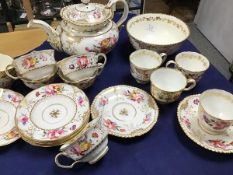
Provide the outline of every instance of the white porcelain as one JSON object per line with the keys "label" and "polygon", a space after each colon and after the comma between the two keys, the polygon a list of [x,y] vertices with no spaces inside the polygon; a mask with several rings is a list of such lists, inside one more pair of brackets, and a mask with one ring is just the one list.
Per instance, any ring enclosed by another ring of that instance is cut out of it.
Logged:
{"label": "white porcelain", "polygon": [[116,86],[110,87],[100,92],[95,98],[92,104],[91,109],[92,118],[95,118],[99,117],[103,118],[104,125],[107,129],[109,134],[112,135],[125,138],[140,136],[146,133],[151,130],[157,121],[159,110],[157,105],[153,99],[149,94],[142,90],[135,87],[120,85]]}
{"label": "white porcelain", "polygon": [[[62,168],[72,168],[75,164],[80,163],[88,162],[89,164],[93,164],[95,163],[103,157],[108,151],[108,140],[107,135],[108,135],[107,131],[103,126],[101,118],[96,118],[87,125],[79,135],[79,136],[69,141],[63,145],[62,145],[60,149],[60,153],[56,155],[55,160],[56,165]],[[70,165],[65,165],[58,159],[62,156],[64,156],[72,159],[75,161]]]}
{"label": "white porcelain", "polygon": [[23,95],[7,89],[0,89],[0,146],[4,146],[8,145],[12,143],[20,138],[18,131],[15,125],[15,117],[16,109],[19,104],[22,100],[23,99]]}
{"label": "white porcelain", "polygon": [[135,49],[147,49],[156,51],[160,53],[166,53],[169,55],[173,53],[178,50],[182,43],[189,37],[190,33],[188,27],[184,22],[177,18],[169,15],[156,13],[152,13],[150,14],[146,14],[138,15],[130,19],[127,23],[127,31],[129,35],[131,43]]}
{"label": "white porcelain", "polygon": [[136,51],[135,51],[131,54],[129,58],[130,62],[130,67],[131,75],[135,78],[138,83],[147,83],[149,82],[151,73],[156,69],[161,66],[161,65],[166,59],[167,55],[163,53],[159,54],[156,52],[144,49],[140,49]]}
{"label": "white porcelain", "polygon": [[[62,20],[55,30],[50,26],[46,23],[40,20],[32,20],[28,23],[28,27],[41,27],[47,32],[48,36],[48,40],[53,47],[59,51],[63,51],[70,55],[80,54],[84,54],[88,52],[108,53],[114,47],[118,40],[119,36],[119,31],[118,29],[127,18],[129,9],[126,0],[110,0],[106,5],[95,3],[89,3],[89,0],[87,1],[82,0],[82,3],[68,6],[61,9],[60,13]],[[123,15],[118,21],[117,23],[113,22],[112,19],[114,14],[113,7],[118,2],[122,3],[124,7]]]}
{"label": "white porcelain", "polygon": [[[13,79],[7,76],[5,72],[7,66],[11,64],[12,64],[13,60],[13,58],[7,55],[1,54],[0,53],[0,58],[1,62],[0,67],[0,88],[8,88],[12,85],[13,81]],[[13,71],[11,70],[10,70],[11,72]]]}
{"label": "white porcelain", "polygon": [[[34,51],[28,54],[21,56],[14,60],[12,64],[7,66],[6,71],[6,73],[10,78],[15,79],[20,79],[30,81],[38,81],[41,79],[49,77],[55,74],[57,70],[55,58],[54,60],[54,50],[48,49],[50,50]],[[12,69],[13,68],[14,68],[17,74],[17,76],[11,75],[11,74],[8,70]]]}
{"label": "white porcelain", "polygon": [[64,59],[58,62],[58,65],[59,69],[63,76],[64,77],[69,80],[75,82],[85,79],[95,76],[99,75],[106,64],[107,60],[107,58],[105,54],[101,53],[97,54],[93,52],[91,52],[86,54],[80,55],[74,55]]}
{"label": "white porcelain", "polygon": [[25,96],[24,100],[20,104],[17,109],[16,115],[16,119],[17,127],[24,140],[32,144],[40,146],[54,146],[63,144],[66,141],[70,139],[75,135],[80,132],[80,129],[88,122],[90,113],[89,106],[89,101],[87,97],[83,91],[74,86],[66,84],[50,84],[42,87],[31,92]]}
{"label": "white porcelain", "polygon": [[187,78],[191,78],[197,80],[195,81],[199,81],[204,73],[209,67],[210,64],[207,58],[204,56],[196,52],[192,52],[188,51],[186,52],[182,52],[178,54],[175,58],[175,61],[171,60],[166,63],[166,67],[173,65],[178,69],[184,73]]}
{"label": "white porcelain", "polygon": [[182,72],[179,71],[175,69],[169,68],[161,68],[157,69],[152,73],[150,77],[151,85],[151,93],[158,102],[165,103],[170,103],[176,101],[179,97],[183,91],[187,91],[190,90],[195,87],[196,83],[197,82],[193,79],[187,79]]}
{"label": "white porcelain", "polygon": [[208,131],[215,134],[220,134],[226,131],[229,127],[233,125],[233,95],[230,93],[226,91],[218,89],[211,89],[203,92],[200,96],[200,102],[199,107],[198,114],[200,121],[201,126]]}
{"label": "white porcelain", "polygon": [[197,144],[209,150],[220,153],[233,153],[233,128],[232,126],[227,129],[225,133],[219,134],[215,134],[208,132],[206,132],[200,124],[200,121],[198,115],[198,110],[200,103],[200,95],[194,95],[186,97],[180,104],[179,104],[177,112],[178,120],[181,127],[187,136]]}

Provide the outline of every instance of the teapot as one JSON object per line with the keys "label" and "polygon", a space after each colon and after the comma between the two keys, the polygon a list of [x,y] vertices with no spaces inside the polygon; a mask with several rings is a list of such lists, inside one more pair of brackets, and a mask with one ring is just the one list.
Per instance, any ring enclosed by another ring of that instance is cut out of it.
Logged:
{"label": "teapot", "polygon": [[[48,36],[48,41],[53,48],[59,51],[63,51],[70,55],[80,54],[84,54],[90,52],[103,53],[107,53],[111,51],[117,43],[119,36],[119,28],[127,18],[129,11],[128,3],[124,0],[110,0],[106,5],[95,3],[89,3],[90,0],[81,0],[82,3],[70,5],[62,8],[60,14],[62,20],[59,25],[55,29],[42,20],[33,19],[28,22],[28,27],[39,27],[45,30]],[[116,23],[112,21],[114,14],[114,5],[119,2],[122,3],[124,8],[123,13],[121,17]]]}

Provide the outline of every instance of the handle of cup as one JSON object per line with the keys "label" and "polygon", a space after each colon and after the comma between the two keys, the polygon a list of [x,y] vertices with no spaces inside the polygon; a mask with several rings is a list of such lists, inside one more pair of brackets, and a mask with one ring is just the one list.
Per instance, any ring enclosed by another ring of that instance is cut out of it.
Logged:
{"label": "handle of cup", "polygon": [[187,85],[190,85],[184,89],[184,91],[188,91],[192,89],[196,86],[196,81],[193,79],[188,79],[187,81]]}
{"label": "handle of cup", "polygon": [[8,71],[11,69],[15,67],[11,64],[9,66],[8,64],[5,70],[6,75],[11,78],[15,80],[18,79],[20,79],[16,76],[10,75],[12,74]]}
{"label": "handle of cup", "polygon": [[175,61],[171,60],[166,63],[166,67],[168,67],[172,65],[173,65],[174,69],[175,68],[177,67],[177,63]]}
{"label": "handle of cup", "polygon": [[58,167],[65,168],[73,168],[75,164],[79,163],[81,161],[75,161],[70,165],[64,165],[59,162],[59,157],[62,156],[66,156],[65,153],[61,152],[62,153],[58,153],[55,158],[55,162]]}
{"label": "handle of cup", "polygon": [[164,63],[165,62],[167,58],[167,54],[165,53],[161,53],[158,55],[160,55],[162,59],[162,63]]}
{"label": "handle of cup", "polygon": [[98,69],[97,75],[100,75],[107,62],[107,57],[104,53],[100,53],[96,55],[97,57],[98,62],[101,60],[102,57],[104,59],[103,63],[98,63]]}

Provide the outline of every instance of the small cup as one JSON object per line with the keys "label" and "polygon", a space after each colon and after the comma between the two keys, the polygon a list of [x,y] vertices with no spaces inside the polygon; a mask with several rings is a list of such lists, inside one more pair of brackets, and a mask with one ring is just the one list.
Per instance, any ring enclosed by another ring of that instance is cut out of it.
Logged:
{"label": "small cup", "polygon": [[[5,71],[8,76],[13,79],[20,79],[28,81],[38,81],[42,79],[46,79],[52,75],[56,74],[57,69],[56,62],[54,58],[54,50],[44,50],[40,51],[34,51],[28,54],[21,56],[18,58],[14,60],[12,64],[7,66]],[[17,76],[12,75],[10,71],[8,71],[12,69],[15,69]]]}
{"label": "small cup", "polygon": [[139,84],[144,84],[149,82],[151,73],[156,69],[161,66],[162,63],[166,60],[167,56],[165,53],[158,54],[157,52],[149,50],[143,49],[141,49],[134,52],[130,55],[130,68],[131,74]]}
{"label": "small cup", "polygon": [[159,68],[152,73],[150,78],[151,84],[151,93],[156,100],[161,103],[170,103],[176,101],[179,97],[183,91],[187,91],[192,89],[196,86],[196,81],[193,79],[187,79],[182,72],[176,69],[168,68]]}
{"label": "small cup", "polygon": [[233,125],[233,95],[230,93],[226,91],[218,89],[210,89],[212,90],[207,90],[203,92],[200,96],[198,111],[199,125],[206,131],[215,134],[221,134],[225,132],[229,127]]}
{"label": "small cup", "polygon": [[[8,88],[12,85],[13,81],[13,79],[12,79],[6,75],[5,71],[7,66],[11,64],[12,64],[13,60],[14,59],[10,57],[10,56],[2,54],[0,54],[0,58],[1,62],[0,67],[0,88]],[[11,70],[8,71],[12,73],[13,73],[13,72],[12,68]]]}
{"label": "small cup", "polygon": [[107,59],[106,55],[102,53],[97,54],[93,52],[91,52],[86,54],[80,55],[74,55],[70,57],[66,58],[62,60],[57,63],[58,64],[59,72],[64,76],[60,78],[64,78],[70,81],[77,82],[88,78],[93,77],[100,74],[105,65],[106,65]]}
{"label": "small cup", "polygon": [[175,61],[171,60],[166,63],[166,67],[173,65],[178,69],[184,73],[187,78],[191,78],[196,80],[197,83],[201,78],[204,73],[209,67],[210,64],[207,58],[204,56],[198,53],[194,52],[189,52],[189,51],[187,52],[182,52],[178,54],[175,58]]}
{"label": "small cup", "polygon": [[[107,131],[104,126],[103,128],[102,119],[99,117],[90,122],[85,128],[79,135],[79,136],[75,138],[61,146],[60,150],[61,152],[57,154],[55,158],[55,162],[59,167],[64,168],[72,168],[75,164],[83,162],[88,162],[89,164],[93,164],[102,158],[108,151],[108,139],[107,135],[108,135]],[[70,165],[64,165],[59,161],[61,156],[64,156],[72,159],[75,161]]]}

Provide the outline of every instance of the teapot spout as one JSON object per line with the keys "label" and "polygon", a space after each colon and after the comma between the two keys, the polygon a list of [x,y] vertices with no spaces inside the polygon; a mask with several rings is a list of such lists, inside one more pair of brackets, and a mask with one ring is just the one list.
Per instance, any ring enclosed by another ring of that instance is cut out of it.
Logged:
{"label": "teapot spout", "polygon": [[32,21],[31,19],[27,25],[28,28],[33,27],[37,27],[41,28],[47,33],[48,37],[48,42],[50,42],[50,44],[53,48],[57,50],[62,51],[61,45],[60,36],[59,32],[57,31],[48,24],[45,22],[41,20],[32,19]]}

